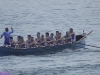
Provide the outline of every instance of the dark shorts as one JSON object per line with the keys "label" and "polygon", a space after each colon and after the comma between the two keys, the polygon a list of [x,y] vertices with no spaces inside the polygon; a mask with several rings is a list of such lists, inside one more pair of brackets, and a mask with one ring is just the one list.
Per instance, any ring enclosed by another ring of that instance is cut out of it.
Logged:
{"label": "dark shorts", "polygon": [[4,44],[5,45],[10,45],[10,42],[5,41]]}

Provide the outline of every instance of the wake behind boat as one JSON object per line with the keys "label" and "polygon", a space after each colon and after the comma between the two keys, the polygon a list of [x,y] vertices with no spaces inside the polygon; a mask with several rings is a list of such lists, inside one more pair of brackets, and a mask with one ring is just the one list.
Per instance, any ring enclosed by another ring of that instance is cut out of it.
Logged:
{"label": "wake behind boat", "polygon": [[[52,46],[39,47],[33,48],[29,48],[19,49],[4,47],[0,47],[0,56],[11,55],[36,55],[41,54],[54,53],[61,51],[62,51],[67,48],[75,49],[75,46],[79,43],[82,43],[87,36],[91,33],[92,33],[93,30],[89,32],[90,33],[84,34],[84,33],[80,35],[76,35],[76,42],[74,42],[70,44],[67,43],[67,44],[58,45]],[[81,45],[82,44],[80,44],[80,45]]]}

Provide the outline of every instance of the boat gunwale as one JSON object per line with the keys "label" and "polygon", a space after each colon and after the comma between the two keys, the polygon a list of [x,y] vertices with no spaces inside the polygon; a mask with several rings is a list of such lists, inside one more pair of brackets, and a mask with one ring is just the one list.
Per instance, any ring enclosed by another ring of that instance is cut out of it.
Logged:
{"label": "boat gunwale", "polygon": [[47,47],[47,48],[51,47],[49,48],[54,47],[67,45],[72,45],[70,44],[62,44],[64,45],[60,45],[50,46],[40,47],[32,48],[12,48],[0,46],[0,48],[10,49],[17,50],[27,50],[32,49],[30,50],[35,49],[33,50],[40,48],[46,48]]}

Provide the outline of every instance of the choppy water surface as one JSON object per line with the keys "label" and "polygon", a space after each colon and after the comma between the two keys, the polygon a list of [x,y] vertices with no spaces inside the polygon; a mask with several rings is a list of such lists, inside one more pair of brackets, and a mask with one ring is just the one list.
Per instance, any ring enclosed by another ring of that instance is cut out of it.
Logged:
{"label": "choppy water surface", "polygon": [[[25,41],[27,39],[27,35],[30,34],[32,34],[35,38],[38,31],[42,33],[40,34],[44,34],[46,32],[54,32],[57,30],[61,31],[61,32],[63,36],[67,30],[71,27],[75,29],[73,30],[78,34],[82,33],[83,30],[85,30],[85,32],[90,32],[88,31],[94,30],[92,34],[88,36],[88,37],[86,40],[86,44],[98,46],[100,46],[100,37],[99,39],[100,33],[100,0],[11,0],[1,0],[0,3],[0,35],[3,32],[5,27],[13,27],[15,32],[14,33],[13,35],[20,35],[25,37]],[[8,72],[9,74],[10,75],[100,75],[100,49],[86,46],[87,49],[82,48],[80,49],[72,50],[66,49],[61,52],[60,52],[53,54],[42,55],[34,56],[36,55],[20,56],[6,56],[0,57],[0,73],[3,72]],[[0,39],[0,43],[2,43],[4,39]],[[14,36],[14,39],[16,39],[16,36]]]}

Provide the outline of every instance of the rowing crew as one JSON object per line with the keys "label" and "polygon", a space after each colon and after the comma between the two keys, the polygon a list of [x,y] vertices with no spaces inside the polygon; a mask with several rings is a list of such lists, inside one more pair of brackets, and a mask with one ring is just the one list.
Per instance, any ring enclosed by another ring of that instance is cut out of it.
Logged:
{"label": "rowing crew", "polygon": [[27,38],[29,38],[25,41],[23,37],[19,36],[17,37],[17,41],[16,42],[12,39],[14,38],[9,35],[12,34],[14,32],[12,27],[11,30],[13,31],[9,32],[8,28],[6,28],[5,31],[1,36],[1,39],[4,35],[5,37],[5,39],[4,46],[9,45],[9,47],[14,48],[31,48],[40,47],[51,46],[60,45],[67,44],[75,42],[76,37],[75,39],[75,33],[71,27],[69,30],[69,32],[67,31],[65,36],[63,38],[62,35],[59,31],[56,31],[56,35],[55,37],[53,33],[49,34],[48,32],[45,33],[45,37],[44,35],[40,35],[40,32],[37,33],[37,38],[36,39],[30,35],[29,34]]}

